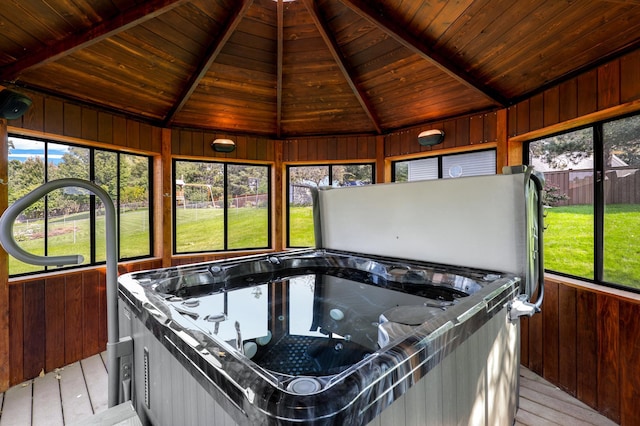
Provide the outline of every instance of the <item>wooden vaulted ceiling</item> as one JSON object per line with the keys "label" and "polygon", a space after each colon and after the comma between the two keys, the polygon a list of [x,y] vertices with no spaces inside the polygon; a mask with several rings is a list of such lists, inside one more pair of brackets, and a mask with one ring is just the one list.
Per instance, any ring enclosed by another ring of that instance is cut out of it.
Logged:
{"label": "wooden vaulted ceiling", "polygon": [[462,0],[458,1],[368,0],[12,0],[0,7],[0,80],[5,86],[24,87],[112,109],[164,126],[177,126],[283,137],[361,133],[377,134],[434,120],[507,106],[523,97],[640,46],[640,0]]}

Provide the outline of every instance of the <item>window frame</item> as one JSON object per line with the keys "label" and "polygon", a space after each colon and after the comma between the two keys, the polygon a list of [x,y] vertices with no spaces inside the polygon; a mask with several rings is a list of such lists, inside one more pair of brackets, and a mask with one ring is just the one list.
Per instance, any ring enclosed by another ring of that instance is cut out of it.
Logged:
{"label": "window frame", "polygon": [[421,160],[429,158],[433,158],[437,159],[438,175],[437,179],[446,179],[443,176],[443,157],[450,157],[475,153],[487,152],[491,151],[494,153],[496,168],[493,173],[497,175],[497,149],[494,147],[489,147],[480,149],[446,153],[446,152],[433,155],[426,155],[418,157],[400,159],[391,161],[391,182],[396,183],[396,164],[401,163]]}
{"label": "window frame", "polygon": [[[153,172],[154,163],[152,154],[134,153],[113,149],[55,139],[9,132],[7,138],[23,139],[43,143],[44,180],[41,184],[49,183],[49,145],[52,144],[85,149],[89,151],[89,181],[95,182],[95,155],[97,150],[116,154],[117,168],[116,179],[118,201],[115,202],[118,243],[117,247],[118,263],[150,258],[154,257],[154,216],[153,212],[154,200],[154,189]],[[141,157],[147,159],[148,207],[149,241],[148,240],[149,253],[138,256],[120,257],[121,239],[120,218],[121,214],[120,173],[121,155],[128,155]],[[96,195],[90,191],[89,196],[90,213],[89,218],[89,234],[90,256],[89,262],[78,265],[66,265],[58,267],[44,266],[36,271],[11,274],[9,270],[7,275],[11,278],[16,278],[39,274],[71,270],[81,268],[92,267],[106,264],[106,259],[97,261],[96,238],[97,231],[96,220]],[[43,226],[45,230],[43,246],[44,256],[48,255],[49,247],[49,205],[47,197],[44,197],[44,205]]]}
{"label": "window frame", "polygon": [[[272,173],[273,165],[270,163],[223,161],[213,159],[199,158],[183,158],[173,157],[172,163],[172,255],[177,256],[210,253],[261,251],[267,250],[273,247],[272,224],[273,224],[272,199],[273,190]],[[215,164],[223,166],[223,198],[225,201],[223,205],[223,248],[218,250],[213,249],[207,250],[181,251],[177,252],[177,211],[176,207],[177,199],[177,194],[175,190],[176,181],[177,177],[176,172],[176,162],[206,163]],[[228,165],[248,166],[253,167],[264,167],[267,172],[267,180],[268,184],[267,193],[267,245],[260,247],[238,248],[229,248],[229,228],[228,213],[229,207],[227,202],[228,198]]]}
{"label": "window frame", "polygon": [[340,162],[324,163],[320,162],[316,163],[297,163],[293,162],[285,164],[285,207],[284,205],[286,219],[285,220],[286,225],[285,230],[286,234],[285,243],[285,248],[292,249],[304,248],[308,246],[292,246],[290,232],[291,225],[290,214],[290,199],[291,195],[290,174],[290,169],[297,167],[328,167],[328,176],[330,180],[332,179],[334,166],[371,166],[371,184],[376,184],[376,163],[369,161],[367,162]]}
{"label": "window frame", "polygon": [[604,138],[603,128],[605,124],[631,117],[640,116],[636,111],[618,116],[611,117],[547,134],[523,142],[522,157],[523,164],[530,164],[530,145],[541,140],[586,129],[592,129],[593,169],[594,182],[593,199],[593,239],[594,243],[593,252],[593,278],[579,276],[569,273],[545,268],[545,272],[598,285],[636,293],[640,293],[640,288],[636,288],[622,284],[604,280],[604,269],[605,263],[604,248],[605,200],[606,196],[605,189],[605,179],[600,178],[605,175]]}

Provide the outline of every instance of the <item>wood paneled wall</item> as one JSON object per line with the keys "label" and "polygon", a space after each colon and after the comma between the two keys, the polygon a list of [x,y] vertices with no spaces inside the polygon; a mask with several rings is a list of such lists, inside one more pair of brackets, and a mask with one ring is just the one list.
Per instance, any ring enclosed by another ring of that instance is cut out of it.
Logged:
{"label": "wood paneled wall", "polygon": [[287,140],[283,142],[283,162],[291,162],[338,161],[367,160],[376,159],[376,136],[341,136],[343,137],[318,138],[303,138]]}
{"label": "wood paneled wall", "polygon": [[121,148],[156,153],[161,153],[161,128],[103,111],[25,90],[19,90],[33,100],[33,104],[22,117],[15,120],[9,120],[8,125],[12,127],[21,128],[36,134],[40,132],[48,137],[59,136],[104,144]]}
{"label": "wood paneled wall", "polygon": [[[171,151],[172,155],[209,158],[230,159],[263,161],[274,162],[276,157],[276,144],[280,142],[266,137],[254,136],[240,136],[224,134],[212,132],[182,129],[174,129],[171,135]],[[217,138],[229,138],[236,142],[236,149],[230,153],[220,153],[214,152],[210,145]]]}
{"label": "wood paneled wall", "polygon": [[[14,280],[9,285],[9,359],[9,386],[37,376],[42,371],[48,372],[105,350],[107,339],[106,306],[106,276],[104,268],[86,268],[86,269]],[[120,265],[120,273],[160,267],[160,260],[154,259],[145,261]]]}
{"label": "wood paneled wall", "polygon": [[640,100],[640,49],[613,61],[607,63],[595,69],[572,78],[559,85],[548,89],[508,108],[508,134],[510,138],[546,128],[554,128],[556,132],[564,129],[556,125],[567,122],[567,127],[574,127],[593,121],[592,115],[611,108]]}
{"label": "wood paneled wall", "polygon": [[[471,115],[443,121],[431,123],[425,126],[416,127],[391,133],[385,136],[385,157],[400,156],[425,152],[475,146],[489,142],[498,142],[498,111],[487,112],[487,113]],[[419,133],[432,129],[440,129],[445,131],[445,138],[442,144],[432,147],[422,146],[417,143]]]}
{"label": "wood paneled wall", "polygon": [[559,277],[548,277],[545,286],[545,296],[542,307],[542,313],[522,320],[521,363],[548,380],[618,423],[625,425],[640,425],[640,412],[637,407],[640,396],[640,295],[626,294],[580,283]]}

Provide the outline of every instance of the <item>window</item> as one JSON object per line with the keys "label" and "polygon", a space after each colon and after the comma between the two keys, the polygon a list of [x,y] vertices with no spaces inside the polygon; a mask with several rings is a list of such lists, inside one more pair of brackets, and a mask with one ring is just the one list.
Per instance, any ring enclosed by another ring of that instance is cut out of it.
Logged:
{"label": "window", "polygon": [[269,166],[249,164],[237,164],[181,160],[175,160],[173,169],[175,185],[174,198],[174,253],[181,253],[266,248],[270,247],[270,170]]}
{"label": "window", "polygon": [[450,178],[496,174],[496,150],[484,150],[473,152],[445,155],[412,160],[394,162],[392,170],[394,182],[400,182],[435,179],[442,178]]}
{"label": "window", "polygon": [[[9,205],[45,182],[63,178],[79,178],[95,182],[109,193],[118,211],[119,261],[152,255],[152,228],[150,207],[151,161],[149,157],[41,140],[9,136]],[[100,199],[82,188],[67,187],[55,190],[25,210],[18,218],[14,226],[14,237],[23,249],[35,254],[44,255],[82,254],[84,258],[84,265],[91,265],[106,261],[106,254],[104,208]],[[52,268],[25,264],[10,256],[8,272],[11,276],[44,271]]]}
{"label": "window", "polygon": [[328,165],[291,166],[287,168],[288,195],[287,202],[287,219],[288,223],[287,242],[287,247],[312,247],[315,243],[312,202],[310,187],[331,186],[335,187],[367,185],[373,183],[374,169],[373,164],[332,164]]}
{"label": "window", "polygon": [[545,236],[545,265],[547,269],[562,274],[586,279],[596,282],[640,290],[640,116],[633,116],[594,124],[588,127],[530,142],[528,148],[528,162],[545,174],[546,231]]}

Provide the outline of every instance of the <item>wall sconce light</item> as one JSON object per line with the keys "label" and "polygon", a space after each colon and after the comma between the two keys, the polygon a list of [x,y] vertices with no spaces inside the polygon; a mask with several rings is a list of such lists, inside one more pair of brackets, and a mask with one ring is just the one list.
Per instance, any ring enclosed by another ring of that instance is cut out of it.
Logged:
{"label": "wall sconce light", "polygon": [[216,152],[225,153],[229,153],[234,151],[236,146],[234,141],[229,139],[215,139],[211,144],[211,148]]}
{"label": "wall sconce light", "polygon": [[22,116],[32,104],[31,99],[24,95],[7,89],[0,91],[0,118],[5,118],[11,120],[16,119]]}
{"label": "wall sconce light", "polygon": [[425,146],[431,146],[436,145],[444,141],[444,131],[437,129],[431,129],[433,130],[428,130],[421,132],[418,136],[418,141],[420,145]]}

